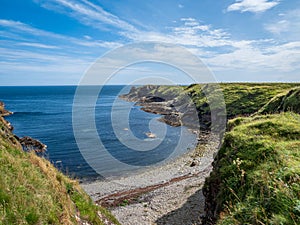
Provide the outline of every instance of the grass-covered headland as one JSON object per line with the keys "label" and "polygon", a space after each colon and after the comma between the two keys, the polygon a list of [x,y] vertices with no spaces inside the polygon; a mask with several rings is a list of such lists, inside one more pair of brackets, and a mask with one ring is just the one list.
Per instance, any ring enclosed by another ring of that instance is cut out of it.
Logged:
{"label": "grass-covered headland", "polygon": [[0,104],[0,224],[10,225],[17,224],[76,224],[118,224],[115,218],[105,209],[95,205],[89,197],[80,187],[77,181],[72,180],[61,173],[48,161],[39,157],[33,152],[24,152],[17,138],[11,133],[12,127],[1,115],[9,115],[8,111],[4,110],[3,104]]}
{"label": "grass-covered headland", "polygon": [[[206,198],[205,214],[203,221],[203,225],[212,224],[233,225],[258,224],[263,225],[300,224],[300,94],[300,84],[274,83],[226,83],[218,85],[223,94],[226,107],[228,123],[222,146],[213,163],[213,170],[210,176],[206,180],[203,192]],[[185,124],[184,115],[190,103],[183,105],[181,99],[183,95],[188,95],[197,109],[201,128],[210,129],[210,104],[204,92],[213,93],[206,89],[217,87],[210,85],[195,84],[186,87],[146,86],[133,90],[125,98],[138,102],[147,111],[163,115],[163,121],[170,123],[189,125]],[[173,104],[180,110],[172,109]]]}

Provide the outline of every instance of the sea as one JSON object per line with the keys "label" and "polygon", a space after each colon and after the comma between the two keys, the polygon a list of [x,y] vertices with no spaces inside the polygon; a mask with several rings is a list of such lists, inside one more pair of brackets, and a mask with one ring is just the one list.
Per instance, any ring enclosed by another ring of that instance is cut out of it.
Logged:
{"label": "sea", "polygon": [[[6,118],[13,125],[15,134],[20,137],[29,136],[38,140],[47,145],[47,150],[43,156],[52,162],[62,172],[81,181],[90,181],[110,177],[128,175],[132,172],[136,172],[169,162],[194,148],[196,144],[196,135],[184,127],[173,127],[158,121],[160,115],[144,112],[135,103],[122,100],[118,96],[129,91],[130,87],[120,85],[90,87],[92,89],[98,88],[100,90],[96,97],[96,101],[92,106],[89,100],[75,108],[80,110],[79,119],[77,111],[75,123],[78,125],[78,121],[83,124],[91,123],[87,120],[87,109],[93,107],[93,122],[91,126],[94,130],[85,129],[87,126],[74,126],[74,100],[78,90],[78,86],[36,86],[0,87],[0,101],[4,102],[8,110],[14,113]],[[86,88],[86,96],[96,93]],[[92,151],[93,156],[88,158],[86,152]],[[98,169],[97,165],[102,165]]]}

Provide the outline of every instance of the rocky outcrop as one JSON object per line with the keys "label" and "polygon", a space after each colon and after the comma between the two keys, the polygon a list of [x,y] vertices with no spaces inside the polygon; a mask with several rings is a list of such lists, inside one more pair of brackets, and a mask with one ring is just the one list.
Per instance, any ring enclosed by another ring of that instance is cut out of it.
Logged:
{"label": "rocky outcrop", "polygon": [[32,150],[36,152],[37,153],[44,153],[46,151],[47,147],[46,145],[39,141],[28,136],[27,136],[20,138],[19,141],[25,151],[32,151]]}
{"label": "rocky outcrop", "polygon": [[5,105],[4,103],[0,101],[0,121],[1,127],[0,134],[4,137],[9,140],[12,145],[22,148],[25,151],[35,151],[35,152],[40,154],[41,155],[46,151],[47,147],[46,145],[41,142],[37,140],[27,136],[21,138],[13,134],[12,135],[13,127],[10,122],[9,122],[3,118],[7,116],[14,114],[13,113],[5,109]]}
{"label": "rocky outcrop", "polygon": [[5,116],[11,115],[13,113],[5,109],[5,104],[4,103],[0,101],[0,116],[4,117]]}

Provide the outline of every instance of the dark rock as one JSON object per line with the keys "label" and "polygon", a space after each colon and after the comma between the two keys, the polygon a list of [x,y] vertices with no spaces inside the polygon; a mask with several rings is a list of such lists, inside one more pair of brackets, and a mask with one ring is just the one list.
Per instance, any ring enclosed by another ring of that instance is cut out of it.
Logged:
{"label": "dark rock", "polygon": [[164,122],[169,125],[172,126],[177,127],[182,125],[180,115],[176,114],[167,114],[169,115],[165,115],[159,119],[159,121]]}
{"label": "dark rock", "polygon": [[2,117],[7,116],[8,116],[12,114],[13,114],[13,113],[5,109],[5,104],[4,103],[0,101],[0,116],[4,116]]}
{"label": "dark rock", "polygon": [[21,138],[20,137],[19,141],[25,151],[32,151],[32,150],[36,152],[37,153],[44,153],[46,151],[47,147],[46,145],[39,141],[30,137],[26,136]]}
{"label": "dark rock", "polygon": [[143,102],[147,103],[154,102],[164,102],[165,100],[166,99],[156,96],[145,96],[147,97],[142,97],[140,101]]}
{"label": "dark rock", "polygon": [[197,164],[194,160],[190,165],[190,167],[193,167],[197,165]]}

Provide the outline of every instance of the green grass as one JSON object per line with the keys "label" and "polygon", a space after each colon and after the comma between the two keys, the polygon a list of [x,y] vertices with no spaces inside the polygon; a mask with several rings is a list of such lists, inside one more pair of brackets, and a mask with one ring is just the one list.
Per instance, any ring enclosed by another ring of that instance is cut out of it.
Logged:
{"label": "green grass", "polygon": [[202,90],[211,89],[206,92],[209,93],[214,94],[215,90],[221,90],[223,94],[228,118],[233,118],[237,116],[246,115],[250,115],[256,112],[262,108],[266,104],[275,96],[285,91],[295,87],[300,86],[300,84],[276,83],[277,84],[267,83],[223,83],[219,85],[220,89],[219,89],[214,85],[200,85],[202,84],[191,85],[185,89],[185,92],[189,94],[196,106],[200,113],[207,114],[205,113],[210,113],[210,106],[208,103],[207,97]]}
{"label": "green grass", "polygon": [[291,112],[286,113],[251,117],[245,118],[237,118],[229,122],[229,130],[225,136],[224,142],[214,162],[214,169],[210,176],[205,182],[204,193],[209,193],[207,201],[212,201],[217,214],[217,224],[221,225],[242,224],[300,224],[300,115]]}
{"label": "green grass", "polygon": [[[201,121],[201,120],[206,118],[206,115],[210,115],[211,111],[211,107],[215,107],[214,110],[224,107],[223,99],[226,105],[227,117],[230,119],[239,116],[248,116],[254,114],[267,104],[270,101],[278,95],[283,94],[284,95],[289,92],[291,88],[300,87],[300,83],[222,83],[218,85],[214,84],[195,84],[188,86],[158,86],[157,88],[153,88],[147,92],[142,86],[135,91],[144,90],[142,95],[146,96],[150,95],[162,97],[168,100],[176,98],[187,100],[184,96],[188,95],[194,103],[198,111],[199,115],[200,121],[209,125],[211,121]],[[299,90],[297,93],[289,97],[289,103],[285,98],[286,106],[287,110],[291,104],[297,104],[292,101],[296,101],[299,107]],[[215,104],[209,104],[213,102]],[[296,99],[295,96],[298,96]]]}
{"label": "green grass", "polygon": [[278,112],[292,111],[298,113],[300,113],[300,87],[296,87],[283,92],[275,96],[265,105],[258,111],[258,114],[279,113]]}
{"label": "green grass", "polygon": [[91,224],[104,224],[98,214],[115,224],[119,224],[115,218],[106,210],[94,204],[87,194],[81,189],[77,181],[72,180],[61,173],[48,161],[37,156],[33,153],[27,153],[23,152],[11,133],[6,128],[0,120],[1,127],[0,134],[0,224],[8,224],[6,225],[16,224],[79,224],[78,220],[88,222]]}

